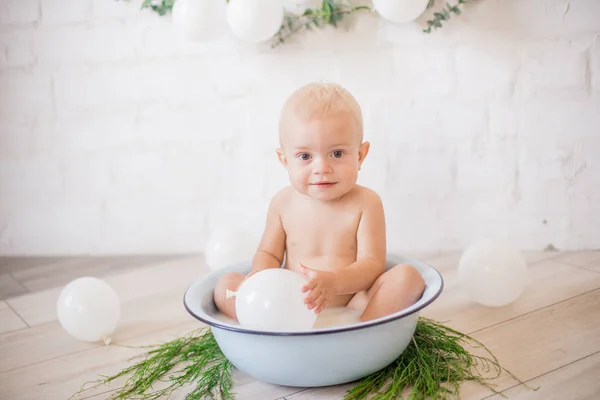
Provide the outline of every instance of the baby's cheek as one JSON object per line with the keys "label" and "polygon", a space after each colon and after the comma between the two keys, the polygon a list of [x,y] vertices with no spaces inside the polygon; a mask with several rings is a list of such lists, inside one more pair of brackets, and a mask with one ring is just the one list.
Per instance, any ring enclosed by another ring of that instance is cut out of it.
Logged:
{"label": "baby's cheek", "polygon": [[310,174],[305,171],[298,171],[297,177],[297,182],[300,184],[305,185],[309,183],[310,175]]}
{"label": "baby's cheek", "polygon": [[296,189],[302,193],[304,193],[309,180],[309,176],[307,174],[303,174],[299,172],[295,172],[297,173],[290,174],[290,179],[293,185]]}
{"label": "baby's cheek", "polygon": [[358,174],[357,167],[351,166],[346,166],[343,171],[343,174],[344,180],[350,183],[356,181]]}

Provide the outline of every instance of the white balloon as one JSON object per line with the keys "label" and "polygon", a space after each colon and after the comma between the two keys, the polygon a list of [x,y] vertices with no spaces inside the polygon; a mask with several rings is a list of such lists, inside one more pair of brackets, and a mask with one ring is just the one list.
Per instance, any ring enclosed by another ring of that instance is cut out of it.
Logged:
{"label": "white balloon", "polygon": [[281,0],[229,0],[226,10],[226,16],[228,24],[235,36],[245,41],[257,43],[271,39],[279,30],[283,22],[284,10]]}
{"label": "white balloon", "polygon": [[172,20],[177,33],[183,38],[187,40],[194,41],[208,39],[214,36],[218,31],[221,14],[224,14],[223,0],[176,0],[172,9]]}
{"label": "white balloon", "polygon": [[374,9],[385,19],[393,23],[405,23],[417,19],[426,9],[429,0],[373,0]]}
{"label": "white balloon", "polygon": [[307,330],[312,328],[317,318],[314,309],[310,311],[304,301],[306,294],[302,292],[302,287],[308,280],[305,276],[284,268],[271,268],[259,272],[253,275],[241,284],[236,293],[236,313],[240,325],[245,328],[270,331],[292,331]]}
{"label": "white balloon", "polygon": [[485,239],[472,244],[462,255],[459,264],[459,280],[474,301],[483,305],[491,307],[497,307],[509,304],[516,300],[523,292],[527,282],[528,272],[526,261],[520,252],[510,244],[497,240]]}
{"label": "white balloon", "polygon": [[120,303],[116,292],[103,280],[93,277],[81,277],[72,281],[65,286],[61,292],[57,304],[57,313],[60,324],[70,335],[82,341],[95,342],[101,340],[108,344],[111,336],[116,329],[121,315]]}
{"label": "white balloon", "polygon": [[211,270],[217,270],[230,265],[243,261],[248,261],[252,259],[257,249],[258,244],[248,232],[232,227],[222,227],[212,233],[205,247],[205,261]]}

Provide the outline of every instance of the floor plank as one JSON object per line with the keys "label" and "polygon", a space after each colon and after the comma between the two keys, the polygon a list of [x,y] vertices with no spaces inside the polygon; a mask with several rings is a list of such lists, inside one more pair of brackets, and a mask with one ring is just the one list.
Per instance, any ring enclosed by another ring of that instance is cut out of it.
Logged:
{"label": "floor plank", "polygon": [[524,293],[513,303],[503,307],[490,308],[474,303],[460,285],[457,270],[449,270],[442,273],[445,283],[444,291],[438,299],[422,311],[421,316],[427,317],[443,322],[449,326],[466,333],[473,332],[536,310],[541,307],[559,302],[600,287],[600,274],[557,262],[553,259],[549,259],[529,266],[529,282]]}
{"label": "floor plank", "polygon": [[8,298],[24,294],[29,291],[22,285],[9,273],[0,274],[0,300],[8,299]]}
{"label": "floor plank", "polygon": [[23,320],[13,311],[5,301],[0,301],[0,334],[26,328],[27,326]]}
{"label": "floor plank", "polygon": [[349,384],[344,384],[325,387],[319,388],[312,388],[304,390],[301,390],[293,394],[285,396],[285,400],[311,400],[315,399],[322,400],[337,400],[341,399],[346,395],[347,391],[351,389],[356,383],[347,383]]}
{"label": "floor plank", "polygon": [[557,258],[557,262],[558,261],[578,267],[592,270],[600,273],[600,250],[597,251],[575,252],[569,252],[563,253]]}
{"label": "floor plank", "polygon": [[14,278],[20,282],[27,289],[32,292],[66,285],[70,281],[78,277],[90,275],[98,277],[103,277],[147,267],[154,265],[166,263],[183,258],[176,256],[132,256],[128,257],[79,257],[67,258],[62,261],[28,268],[18,269],[12,272]]}
{"label": "floor plank", "polygon": [[559,368],[538,378],[531,380],[527,385],[540,389],[533,391],[521,385],[503,392],[506,397],[499,395],[494,395],[488,398],[490,400],[502,400],[507,398],[518,400],[533,400],[537,399],[552,400],[596,400],[600,398],[600,356],[600,351],[575,362]]}
{"label": "floor plank", "polygon": [[27,269],[58,262],[64,262],[68,257],[53,256],[49,257],[35,256],[30,257],[28,256],[0,256],[0,273],[10,273],[19,270]]}
{"label": "floor plank", "polygon": [[[485,344],[495,355],[503,366],[523,381],[531,380],[600,351],[600,288],[549,307],[538,310],[529,314],[473,334],[473,337]],[[463,386],[462,399],[478,399],[493,394],[490,390],[476,384],[468,383]],[[519,383],[506,374],[494,381],[500,392]],[[473,353],[483,353],[481,349],[473,349]]]}
{"label": "floor plank", "polygon": [[[175,289],[180,290],[182,296],[185,289],[194,281],[208,272],[207,268],[202,257],[188,257],[141,269],[103,278],[117,293],[121,302],[125,302],[149,296],[153,294]],[[35,326],[57,320],[56,311],[56,303],[63,287],[49,289],[9,299],[7,301],[16,312],[31,326]]]}

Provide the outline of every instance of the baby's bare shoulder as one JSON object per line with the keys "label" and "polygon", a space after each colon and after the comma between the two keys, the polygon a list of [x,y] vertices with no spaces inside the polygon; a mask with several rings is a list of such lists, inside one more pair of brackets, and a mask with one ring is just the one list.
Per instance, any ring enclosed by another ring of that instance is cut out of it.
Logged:
{"label": "baby's bare shoulder", "polygon": [[288,204],[291,199],[293,195],[293,190],[292,186],[288,186],[281,189],[272,197],[271,204],[271,208],[274,208],[280,210],[287,204]]}
{"label": "baby's bare shoulder", "polygon": [[356,185],[354,189],[356,201],[361,205],[361,208],[367,206],[375,204],[380,205],[382,201],[378,193],[371,189],[360,185]]}

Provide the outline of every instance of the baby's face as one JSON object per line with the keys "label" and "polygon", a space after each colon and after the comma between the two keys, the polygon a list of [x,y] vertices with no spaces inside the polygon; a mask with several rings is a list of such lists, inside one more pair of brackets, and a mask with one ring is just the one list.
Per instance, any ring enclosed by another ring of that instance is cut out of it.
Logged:
{"label": "baby's face", "polygon": [[307,121],[296,120],[289,123],[288,128],[282,138],[282,149],[278,151],[280,159],[287,169],[291,184],[296,190],[317,200],[326,201],[338,199],[352,189],[357,180],[359,168],[368,150],[368,143],[360,143],[360,139],[351,117],[345,114],[340,114]]}

